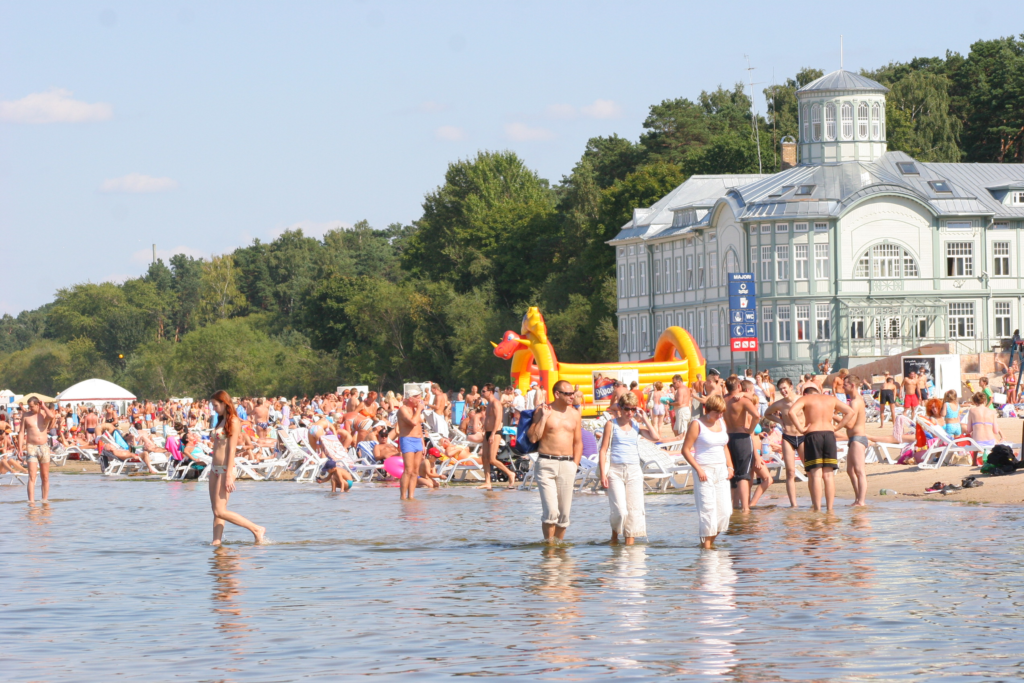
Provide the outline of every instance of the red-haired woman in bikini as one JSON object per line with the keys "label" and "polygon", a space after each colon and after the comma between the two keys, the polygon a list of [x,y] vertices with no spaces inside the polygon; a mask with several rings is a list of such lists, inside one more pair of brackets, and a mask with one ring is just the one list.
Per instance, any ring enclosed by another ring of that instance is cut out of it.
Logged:
{"label": "red-haired woman in bikini", "polygon": [[213,538],[212,545],[221,545],[225,522],[229,522],[249,530],[254,535],[255,543],[262,543],[265,531],[264,527],[256,525],[244,517],[227,509],[230,494],[235,490],[235,475],[234,458],[241,431],[241,422],[236,413],[231,397],[224,390],[218,390],[211,398],[212,407],[218,416],[217,427],[212,436],[213,451],[209,479],[209,492],[214,517]]}

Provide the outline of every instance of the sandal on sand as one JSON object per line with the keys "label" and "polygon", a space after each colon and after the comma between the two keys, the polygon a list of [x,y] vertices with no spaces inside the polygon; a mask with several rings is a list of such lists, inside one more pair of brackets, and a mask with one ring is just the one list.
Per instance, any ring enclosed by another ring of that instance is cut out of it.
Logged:
{"label": "sandal on sand", "polygon": [[984,482],[980,481],[974,476],[970,476],[962,480],[962,488],[966,489],[979,487],[983,485]]}

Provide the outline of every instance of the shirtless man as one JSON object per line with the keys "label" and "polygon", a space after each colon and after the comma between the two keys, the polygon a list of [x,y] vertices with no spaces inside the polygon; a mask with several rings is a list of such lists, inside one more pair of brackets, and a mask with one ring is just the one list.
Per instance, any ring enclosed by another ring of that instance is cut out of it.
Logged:
{"label": "shirtless man", "polygon": [[270,410],[264,397],[259,397],[252,411],[251,418],[258,438],[266,438],[268,434],[269,422],[269,414]]}
{"label": "shirtless man", "polygon": [[725,382],[727,392],[724,419],[729,440],[728,447],[735,470],[731,482],[734,508],[739,508],[745,513],[749,512],[750,488],[755,455],[750,437],[760,419],[760,415],[754,403],[744,394],[740,378],[731,375]]}
{"label": "shirtless man", "polygon": [[436,414],[442,417],[446,416],[448,401],[447,397],[438,384],[434,383],[431,386],[431,390],[433,394],[431,403],[431,407]]}
{"label": "shirtless man", "polygon": [[82,421],[84,424],[88,442],[90,444],[95,444],[97,439],[97,428],[99,424],[99,416],[95,413],[94,408],[90,406],[87,410],[87,412]]}
{"label": "shirtless man", "polygon": [[483,463],[485,482],[477,488],[492,490],[491,472],[492,466],[496,467],[506,474],[509,480],[508,489],[513,489],[516,482],[514,473],[498,460],[497,456],[501,440],[503,409],[501,402],[495,394],[495,388],[493,384],[485,384],[482,390],[482,397],[487,402],[484,415],[483,434]]}
{"label": "shirtless man", "polygon": [[782,451],[786,474],[786,490],[792,507],[797,508],[795,460],[804,438],[790,414],[790,410],[797,398],[792,382],[789,378],[781,378],[777,385],[779,392],[783,398],[770,405],[765,414],[766,418],[781,425],[783,429],[782,444]]}
{"label": "shirtless man", "polygon": [[681,375],[677,374],[672,378],[673,396],[672,405],[675,411],[675,419],[673,425],[673,431],[676,437],[680,437],[685,435],[692,416],[691,406],[692,398],[692,393],[690,389],[683,380]]}
{"label": "shirtless man", "polygon": [[[808,484],[813,511],[821,511],[823,492],[828,512],[833,510],[835,490],[834,473],[838,466],[835,430],[846,428],[856,418],[854,409],[834,397],[821,394],[816,386],[808,386],[803,396],[796,400],[790,410],[804,436],[804,467],[808,477]],[[837,425],[833,425],[834,412],[843,413],[843,420]]]}
{"label": "shirtless man", "polygon": [[879,410],[880,422],[880,426],[884,426],[885,407],[888,403],[892,423],[896,423],[895,403],[898,386],[890,373],[886,372],[884,381],[879,394],[880,412]]}
{"label": "shirtless man", "polygon": [[473,385],[469,393],[465,397],[466,403],[471,406],[475,406],[480,399],[480,396],[477,385]]}
{"label": "shirtless man", "polygon": [[916,372],[912,371],[904,378],[901,386],[903,393],[905,412],[909,411],[908,417],[914,418],[916,410],[920,403],[919,383]]}
{"label": "shirtless man", "polygon": [[854,419],[846,428],[849,443],[847,459],[847,473],[851,481],[855,496],[854,506],[866,506],[867,477],[866,479],[865,461],[868,439],[866,433],[866,410],[864,401],[859,390],[860,381],[858,377],[848,374],[843,379],[843,392],[847,398],[848,404],[854,411]]}
{"label": "shirtless man", "polygon": [[386,427],[377,429],[375,436],[377,442],[373,448],[373,456],[375,461],[382,462],[389,457],[395,456],[401,454],[398,447],[388,440],[389,431]]}
{"label": "shirtless man", "polygon": [[566,380],[559,380],[554,386],[554,400],[550,405],[542,404],[537,410],[528,433],[530,440],[538,445],[538,459],[536,463],[536,478],[542,506],[542,529],[546,543],[563,540],[569,523],[575,477],[582,454],[582,421],[580,413],[572,408],[573,387]]}
{"label": "shirtless man", "polygon": [[50,423],[56,415],[34,396],[28,400],[28,410],[24,415],[19,433],[17,450],[24,455],[28,469],[28,479],[27,486],[28,502],[33,503],[35,499],[34,490],[37,474],[40,478],[42,493],[41,498],[42,502],[48,502],[50,452],[47,442],[47,435]]}
{"label": "shirtless man", "polygon": [[404,466],[400,487],[400,499],[405,500],[413,500],[418,476],[424,453],[422,422],[422,409],[421,390],[417,387],[410,387],[398,412],[399,445]]}

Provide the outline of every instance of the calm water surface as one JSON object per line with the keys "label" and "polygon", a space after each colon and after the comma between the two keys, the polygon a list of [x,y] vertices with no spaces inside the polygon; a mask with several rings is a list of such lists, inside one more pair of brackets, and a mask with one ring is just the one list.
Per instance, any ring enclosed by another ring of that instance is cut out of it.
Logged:
{"label": "calm water surface", "polygon": [[421,494],[421,500],[402,505],[396,488],[357,486],[350,495],[326,495],[323,488],[286,482],[241,482],[231,507],[267,526],[270,545],[252,546],[249,533],[229,527],[225,548],[209,548],[210,518],[206,485],[56,475],[48,507],[27,508],[22,487],[0,487],[0,552],[4,576],[0,594],[0,672],[6,681],[285,681],[355,677],[436,679],[454,676],[501,676],[526,680],[583,681],[598,678],[763,681],[1017,680],[1024,675],[1021,569],[1024,512],[1008,507],[892,502],[828,517],[774,506],[743,519],[738,514],[719,551],[698,550],[692,495],[647,496],[649,542],[629,548],[606,546],[608,502],[600,495],[577,495],[566,547],[539,546],[539,503],[536,492],[482,492],[461,487]]}

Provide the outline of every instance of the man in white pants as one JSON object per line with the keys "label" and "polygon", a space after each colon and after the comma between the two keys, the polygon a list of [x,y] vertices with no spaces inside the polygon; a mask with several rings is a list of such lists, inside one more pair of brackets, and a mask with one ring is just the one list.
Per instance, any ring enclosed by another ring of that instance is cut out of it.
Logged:
{"label": "man in white pants", "polygon": [[691,410],[692,396],[691,391],[684,381],[681,375],[676,374],[672,381],[674,394],[673,397],[673,407],[675,411],[675,418],[673,424],[673,431],[676,437],[684,436],[692,416]]}
{"label": "man in white pants", "polygon": [[546,543],[563,540],[569,523],[575,477],[582,454],[582,427],[581,414],[572,407],[574,388],[567,382],[561,379],[553,386],[554,400],[552,404],[542,404],[537,408],[528,433],[530,440],[538,445],[538,454],[536,478],[542,506],[542,528]]}

